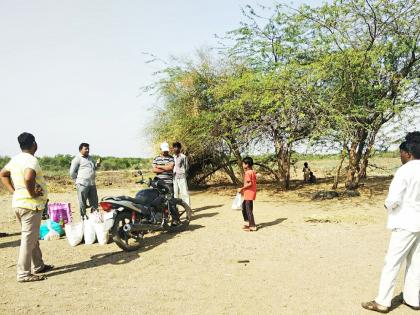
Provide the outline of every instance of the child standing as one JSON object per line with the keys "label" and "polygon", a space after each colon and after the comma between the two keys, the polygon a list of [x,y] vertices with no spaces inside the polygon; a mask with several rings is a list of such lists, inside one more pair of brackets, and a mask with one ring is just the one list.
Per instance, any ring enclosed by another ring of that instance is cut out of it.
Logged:
{"label": "child standing", "polygon": [[245,172],[244,179],[244,186],[238,189],[239,193],[243,194],[244,200],[242,206],[242,212],[244,220],[249,225],[244,225],[244,231],[257,231],[253,214],[253,202],[256,198],[257,185],[256,184],[256,173],[253,169],[253,159],[250,157],[245,157],[242,162],[242,166]]}

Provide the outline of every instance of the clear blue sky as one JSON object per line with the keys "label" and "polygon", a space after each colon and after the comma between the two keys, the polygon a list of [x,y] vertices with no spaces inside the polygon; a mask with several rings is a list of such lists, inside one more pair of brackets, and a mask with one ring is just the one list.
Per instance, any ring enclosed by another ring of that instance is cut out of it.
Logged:
{"label": "clear blue sky", "polygon": [[[238,26],[241,19],[240,8],[247,4],[255,4],[257,1],[233,0],[140,0],[136,1],[74,0],[0,0],[0,155],[13,155],[19,151],[16,136],[24,131],[33,132],[39,144],[38,155],[75,154],[80,142],[90,142],[92,153],[102,155],[143,157],[150,156],[153,151],[144,127],[153,115],[151,109],[155,103],[154,97],[139,96],[139,88],[152,82],[156,66],[144,63],[148,58],[141,52],[149,52],[165,59],[172,55],[188,56],[200,47],[216,45],[214,34],[222,35]],[[321,1],[294,1],[294,6],[302,4],[318,5]],[[269,5],[274,1],[262,0],[257,2]]]}

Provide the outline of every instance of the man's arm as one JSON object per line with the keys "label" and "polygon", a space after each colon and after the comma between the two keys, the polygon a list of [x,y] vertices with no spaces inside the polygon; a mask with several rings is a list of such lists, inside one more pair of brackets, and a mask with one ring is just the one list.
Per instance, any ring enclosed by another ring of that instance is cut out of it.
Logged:
{"label": "man's arm", "polygon": [[158,167],[154,165],[152,169],[153,172],[157,174],[163,173],[165,171],[159,167]]}
{"label": "man's arm", "polygon": [[36,189],[36,182],[35,180],[36,176],[36,171],[30,168],[26,168],[24,172],[24,178],[25,186],[27,190],[32,198],[36,198],[43,195],[43,194],[42,190],[40,190]]}
{"label": "man's arm", "polygon": [[385,207],[390,211],[394,210],[400,206],[407,187],[407,182],[406,182],[404,174],[399,170],[398,170],[395,175],[390,185],[388,195],[385,201]]}
{"label": "man's arm", "polygon": [[0,177],[1,181],[5,187],[10,193],[14,193],[14,189],[15,191],[13,184],[11,180],[11,172],[3,168],[0,172]]}
{"label": "man's arm", "polygon": [[189,165],[187,156],[184,155],[185,165],[185,173],[187,173],[189,169]]}
{"label": "man's arm", "polygon": [[72,160],[69,173],[72,179],[75,180],[76,180],[80,163],[79,159],[77,157]]}
{"label": "man's arm", "polygon": [[162,165],[156,166],[156,168],[162,170],[162,172],[165,171],[172,171],[174,168],[174,163],[172,162],[169,163],[165,165]]}

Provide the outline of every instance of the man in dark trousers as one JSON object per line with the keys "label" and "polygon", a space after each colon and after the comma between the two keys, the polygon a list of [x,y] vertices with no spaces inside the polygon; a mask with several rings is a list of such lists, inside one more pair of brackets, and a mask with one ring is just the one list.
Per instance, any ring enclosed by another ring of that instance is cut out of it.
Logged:
{"label": "man in dark trousers", "polygon": [[70,175],[75,182],[79,201],[80,213],[82,219],[86,217],[86,208],[88,207],[87,202],[88,200],[92,211],[98,208],[98,197],[96,185],[96,169],[100,166],[101,160],[100,158],[95,162],[89,154],[90,150],[90,147],[88,143],[81,143],[79,147],[79,154],[72,160],[70,170]]}

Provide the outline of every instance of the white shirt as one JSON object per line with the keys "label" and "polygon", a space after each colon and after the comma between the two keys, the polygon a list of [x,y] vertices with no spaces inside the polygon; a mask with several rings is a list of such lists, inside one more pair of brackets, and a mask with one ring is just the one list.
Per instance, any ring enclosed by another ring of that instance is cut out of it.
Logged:
{"label": "white shirt", "polygon": [[412,232],[420,232],[420,160],[411,160],[399,168],[395,174],[390,186],[388,196],[385,202],[385,206],[388,210],[389,215],[387,227],[390,229],[403,229]]}
{"label": "white shirt", "polygon": [[[44,210],[48,198],[48,194],[46,182],[44,178],[42,170],[36,157],[35,157],[30,154],[22,152],[11,159],[4,169],[11,173],[11,178],[15,190],[13,194],[12,208],[21,208],[35,210]],[[43,195],[36,198],[32,198],[26,188],[24,177],[24,173],[27,168],[34,170],[36,173],[35,183],[41,187],[43,191]]]}

